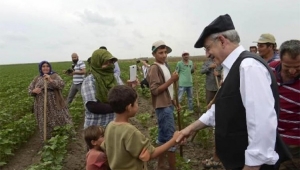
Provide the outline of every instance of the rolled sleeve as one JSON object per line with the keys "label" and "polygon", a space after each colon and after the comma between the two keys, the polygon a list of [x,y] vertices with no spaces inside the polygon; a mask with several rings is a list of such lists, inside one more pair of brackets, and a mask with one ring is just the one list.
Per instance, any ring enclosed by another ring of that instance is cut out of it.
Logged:
{"label": "rolled sleeve", "polygon": [[274,165],[277,161],[279,157],[275,150],[276,135],[277,123],[277,115],[274,106],[275,101],[273,95],[272,91],[270,87],[271,83],[271,79],[270,74],[266,68],[257,60],[248,58],[250,59],[244,59],[240,66],[240,90],[243,104],[244,104],[246,112],[246,116],[248,136],[248,146],[245,152],[245,164],[249,166],[256,166],[264,164]]}

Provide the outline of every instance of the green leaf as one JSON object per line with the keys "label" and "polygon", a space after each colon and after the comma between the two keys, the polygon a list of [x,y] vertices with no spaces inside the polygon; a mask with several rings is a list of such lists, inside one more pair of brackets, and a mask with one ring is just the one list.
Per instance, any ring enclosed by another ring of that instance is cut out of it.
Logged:
{"label": "green leaf", "polygon": [[0,162],[0,166],[2,166],[8,163],[4,162]]}
{"label": "green leaf", "polygon": [[11,148],[6,148],[5,150],[4,148],[4,153],[7,155],[13,155],[11,151],[12,151]]}

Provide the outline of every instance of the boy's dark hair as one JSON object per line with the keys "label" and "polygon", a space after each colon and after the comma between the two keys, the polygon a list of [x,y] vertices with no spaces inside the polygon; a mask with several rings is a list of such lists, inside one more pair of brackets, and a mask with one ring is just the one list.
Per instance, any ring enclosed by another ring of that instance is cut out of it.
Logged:
{"label": "boy's dark hair", "polygon": [[250,49],[253,48],[257,49],[257,46],[250,46]]}
{"label": "boy's dark hair", "polygon": [[[158,49],[167,49],[167,46],[166,45],[162,45],[158,47],[151,53],[154,54],[156,53]],[[154,46],[151,48],[156,48]]]}
{"label": "boy's dark hair", "polygon": [[84,130],[84,137],[85,141],[89,148],[90,149],[92,149],[94,147],[91,142],[92,142],[92,140],[96,141],[97,140],[101,137],[105,137],[104,136],[105,129],[104,128],[100,126],[93,125],[91,126],[90,126],[85,129]]}
{"label": "boy's dark hair", "polygon": [[129,104],[134,105],[135,102],[137,98],[137,94],[135,90],[131,87],[126,85],[118,85],[110,89],[110,90],[108,94],[108,101],[114,112],[118,114],[123,113],[126,109],[126,108]]}

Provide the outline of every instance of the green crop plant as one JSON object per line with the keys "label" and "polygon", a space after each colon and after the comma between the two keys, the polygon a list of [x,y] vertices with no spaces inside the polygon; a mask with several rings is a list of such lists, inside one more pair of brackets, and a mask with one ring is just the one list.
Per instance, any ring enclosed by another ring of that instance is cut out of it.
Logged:
{"label": "green crop plant", "polygon": [[151,142],[152,144],[156,144],[157,137],[158,133],[158,127],[156,126],[151,126],[153,127],[149,127],[148,129],[150,136]]}
{"label": "green crop plant", "polygon": [[136,118],[139,122],[139,123],[145,127],[147,126],[147,124],[151,118],[151,115],[148,113],[140,113],[135,116]]}

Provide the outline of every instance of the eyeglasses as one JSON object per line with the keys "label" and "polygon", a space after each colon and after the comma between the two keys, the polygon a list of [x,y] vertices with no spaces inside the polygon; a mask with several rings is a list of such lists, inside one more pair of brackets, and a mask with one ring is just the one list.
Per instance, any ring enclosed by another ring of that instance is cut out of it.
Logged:
{"label": "eyeglasses", "polygon": [[213,44],[213,42],[214,44],[217,39],[218,41],[218,37],[214,39],[210,44],[205,47],[204,48],[205,51],[209,51],[211,47]]}

